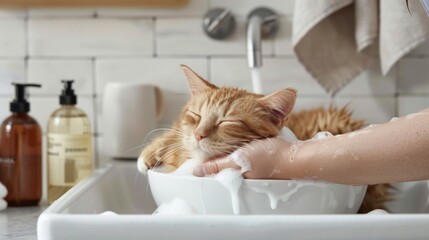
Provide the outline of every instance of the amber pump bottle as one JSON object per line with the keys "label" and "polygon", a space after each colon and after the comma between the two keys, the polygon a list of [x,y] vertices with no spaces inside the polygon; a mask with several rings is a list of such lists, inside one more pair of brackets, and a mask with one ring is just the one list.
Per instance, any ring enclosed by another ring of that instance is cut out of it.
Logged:
{"label": "amber pump bottle", "polygon": [[52,113],[48,121],[47,134],[47,140],[48,150],[47,154],[48,176],[48,201],[51,203],[60,197],[81,180],[91,174],[93,170],[92,153],[92,137],[89,120],[84,112],[75,106],[77,103],[77,97],[72,86],[74,80],[62,80],[64,87],[60,96],[59,100],[61,107]]}
{"label": "amber pump bottle", "polygon": [[24,84],[12,83],[15,87],[15,98],[10,104],[10,108],[12,115],[5,119],[1,125],[0,130],[0,182],[6,186],[8,193],[5,199],[9,206],[22,206],[37,205],[40,201],[42,190],[42,134],[39,124],[28,113],[30,110],[30,105],[26,98],[25,87],[42,87],[38,84]]}

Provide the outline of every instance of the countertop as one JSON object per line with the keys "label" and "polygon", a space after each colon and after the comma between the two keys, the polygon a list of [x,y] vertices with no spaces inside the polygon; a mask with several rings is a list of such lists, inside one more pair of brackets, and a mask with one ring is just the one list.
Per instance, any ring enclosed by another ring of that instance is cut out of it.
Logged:
{"label": "countertop", "polygon": [[5,211],[0,211],[0,239],[21,240],[33,240],[37,239],[37,220],[39,216],[48,206],[46,205],[39,205],[41,206],[25,207],[8,207]]}

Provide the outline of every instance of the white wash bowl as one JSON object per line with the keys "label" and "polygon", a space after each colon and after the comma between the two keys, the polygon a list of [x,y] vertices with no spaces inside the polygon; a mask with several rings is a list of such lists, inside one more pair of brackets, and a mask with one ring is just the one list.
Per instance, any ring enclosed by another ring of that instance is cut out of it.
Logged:
{"label": "white wash bowl", "polygon": [[[345,214],[356,213],[360,206],[366,191],[366,186],[353,186],[322,182],[286,180],[258,180],[244,179],[242,184],[238,193],[239,205],[239,214]],[[148,173],[148,179],[152,194],[157,205],[170,202],[177,198],[183,199],[186,203],[191,205],[199,214],[234,214],[232,205],[232,199],[230,191],[215,179],[208,177],[201,178],[190,176],[181,176],[149,170]],[[278,204],[276,198],[281,196],[283,200],[279,199]]]}

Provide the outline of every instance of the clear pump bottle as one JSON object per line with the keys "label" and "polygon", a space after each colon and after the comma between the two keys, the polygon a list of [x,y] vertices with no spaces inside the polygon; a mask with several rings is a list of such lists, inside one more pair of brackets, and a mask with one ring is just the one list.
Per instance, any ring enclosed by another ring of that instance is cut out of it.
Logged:
{"label": "clear pump bottle", "polygon": [[61,107],[57,110],[53,112],[48,121],[47,136],[47,141],[48,151],[47,155],[48,169],[48,200],[50,204],[61,196],[81,180],[91,174],[93,170],[92,141],[90,123],[85,113],[75,106],[77,103],[77,98],[72,87],[74,80],[62,80],[64,87],[60,96],[60,103]]}
{"label": "clear pump bottle", "polygon": [[40,126],[35,119],[28,115],[30,109],[30,105],[26,98],[25,87],[42,87],[38,84],[22,84],[14,83],[16,95],[14,100],[10,104],[10,108],[12,115],[5,119],[1,125],[0,130],[0,182],[6,186],[8,193],[5,199],[9,206],[22,206],[37,205],[40,200],[42,192],[42,135]]}

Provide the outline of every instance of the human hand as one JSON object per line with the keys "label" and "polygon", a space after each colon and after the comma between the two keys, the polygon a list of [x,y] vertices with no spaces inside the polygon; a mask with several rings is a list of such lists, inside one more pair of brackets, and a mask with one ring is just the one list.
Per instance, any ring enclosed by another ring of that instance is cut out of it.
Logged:
{"label": "human hand", "polygon": [[278,137],[276,138],[269,138],[262,140],[256,140],[240,148],[227,157],[215,160],[212,160],[204,163],[194,169],[194,175],[200,177],[217,173],[226,168],[231,168],[240,170],[245,178],[258,179],[285,179],[285,176],[288,176],[289,167],[288,167],[293,160],[293,156],[296,152],[293,148],[297,146],[289,141]]}

